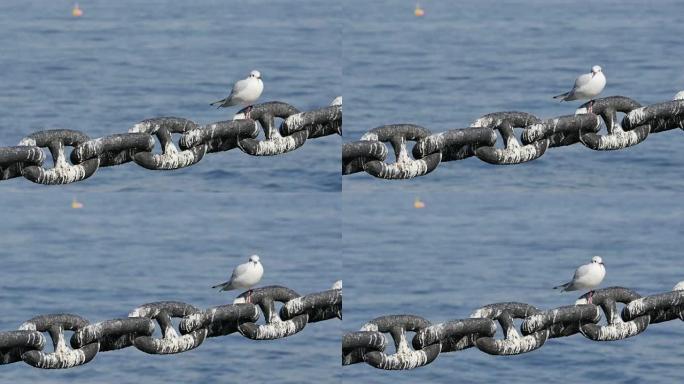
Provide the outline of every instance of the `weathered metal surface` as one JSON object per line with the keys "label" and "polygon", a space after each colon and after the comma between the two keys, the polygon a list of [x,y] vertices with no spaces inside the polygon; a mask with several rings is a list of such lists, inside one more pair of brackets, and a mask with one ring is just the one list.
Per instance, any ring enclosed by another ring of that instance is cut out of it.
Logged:
{"label": "weathered metal surface", "polygon": [[[591,303],[589,303],[590,293],[583,294],[574,304],[543,311],[529,304],[517,302],[509,302],[490,304],[475,310],[468,319],[453,320],[433,325],[424,318],[413,315],[395,315],[379,317],[367,323],[359,331],[344,333],[342,347],[342,361],[344,366],[364,362],[374,367],[384,369],[411,369],[428,364],[443,353],[455,352],[475,346],[483,352],[494,355],[513,355],[526,353],[539,349],[551,339],[581,334],[589,340],[607,342],[633,337],[645,331],[651,324],[677,319],[684,320],[684,281],[680,281],[671,292],[642,297],[635,291],[621,287],[610,287],[591,291]],[[383,333],[391,333],[395,342],[396,353],[391,355],[385,354],[386,340]],[[408,330],[416,333],[412,341],[413,349],[409,348],[405,338]],[[503,330],[503,339],[494,338],[496,331],[495,319]],[[602,310],[606,317],[606,324],[599,324]],[[522,319],[519,332],[515,325],[514,319]],[[617,303],[625,304],[621,316],[617,308]]]}
{"label": "weathered metal surface", "polygon": [[430,322],[425,319],[418,316],[408,315],[391,315],[377,318],[365,324],[361,330],[365,331],[385,333],[390,333],[394,341],[396,350],[394,354],[388,355],[384,351],[376,349],[364,353],[363,360],[370,365],[377,368],[389,370],[412,369],[428,364],[434,360],[440,352],[441,344],[439,340],[423,347],[415,350],[409,347],[406,337],[406,331],[419,332],[430,326]]}
{"label": "weathered metal surface", "polygon": [[268,340],[277,339],[290,336],[302,330],[307,323],[309,315],[305,313],[293,316],[289,319],[285,320],[281,319],[275,308],[275,302],[280,302],[285,303],[300,297],[298,293],[288,288],[280,286],[269,286],[253,289],[250,294],[246,293],[240,294],[234,303],[244,302],[247,296],[251,295],[251,302],[259,306],[264,314],[266,324],[262,324],[258,325],[253,322],[243,322],[238,328],[242,335],[252,339],[261,340]]}
{"label": "weathered metal surface", "polygon": [[375,128],[366,133],[360,140],[378,143],[390,142],[394,150],[396,159],[395,163],[389,164],[379,160],[372,160],[366,161],[363,165],[363,169],[368,173],[376,177],[387,179],[406,179],[424,175],[434,170],[441,160],[441,152],[428,154],[419,159],[410,159],[406,146],[406,141],[418,141],[431,135],[430,131],[425,128],[411,124],[399,124],[395,125],[388,125]]}
{"label": "weathered metal surface", "polygon": [[[372,129],[363,135],[361,141],[368,141],[364,146],[358,141],[344,143],[342,151],[342,174],[346,175],[362,171],[379,178],[402,179],[422,176],[434,170],[440,163],[456,160],[461,160],[474,156],[487,163],[500,165],[525,163],[540,158],[551,148],[579,143],[593,150],[617,150],[636,145],[646,140],[649,134],[678,128],[684,130],[684,99],[678,95],[675,100],[644,107],[633,99],[621,96],[611,96],[591,101],[592,113],[588,113],[589,103],[582,105],[575,114],[542,120],[529,113],[515,111],[490,113],[479,118],[472,123],[470,129],[451,129],[440,133],[432,134],[425,128],[409,124],[394,124]],[[397,155],[397,162],[393,164],[383,163],[387,152],[382,141],[391,141]],[[405,141],[417,141],[412,150],[414,159],[410,159],[406,153]],[[503,142],[504,148],[496,147],[497,131]],[[622,122],[618,122],[616,113],[626,113]],[[515,128],[523,129],[519,141],[515,134]],[[603,122],[608,134],[600,134]],[[381,128],[384,139],[376,132]]]}
{"label": "weathered metal surface", "polygon": [[[154,354],[169,354],[185,352],[198,347],[206,338],[226,335],[236,332],[253,339],[266,340],[290,336],[300,331],[309,323],[342,317],[342,307],[341,280],[337,280],[332,289],[302,296],[287,287],[273,286],[254,289],[252,297],[256,304],[244,303],[248,291],[239,295],[236,303],[201,310],[189,304],[175,301],[162,301],[143,305],[130,312],[129,317],[107,320],[92,324],[80,316],[69,314],[40,315],[24,322],[17,331],[0,332],[0,365],[23,361],[36,367],[49,369],[74,367],[89,362],[97,353],[134,346],[144,352]],[[42,333],[48,331],[53,341],[54,353],[43,352],[46,341]],[[285,319],[280,319],[274,305],[274,301],[284,302],[281,311]],[[65,344],[64,330],[75,331],[70,339],[71,349]],[[264,325],[254,324],[260,317],[260,306],[268,323]],[[178,333],[171,322],[172,316],[181,318]],[[152,337],[155,329],[155,320],[160,326],[162,338]]]}
{"label": "weathered metal surface", "polygon": [[72,349],[66,346],[63,330],[78,331],[87,325],[88,321],[80,316],[69,314],[50,314],[35,317],[23,323],[18,329],[22,330],[43,332],[48,331],[53,341],[54,352],[50,353],[46,353],[38,350],[30,350],[21,354],[21,359],[25,362],[37,368],[50,369],[59,369],[70,368],[84,364],[92,360],[99,350],[99,342],[95,341],[78,348]]}
{"label": "weathered metal surface", "polygon": [[[36,132],[23,139],[18,146],[0,147],[0,181],[21,176],[36,183],[47,184],[67,184],[87,179],[101,167],[120,165],[133,161],[142,167],[153,170],[173,170],[191,166],[201,161],[206,153],[220,152],[238,148],[246,153],[257,156],[268,156],[282,154],[301,147],[307,139],[317,138],[336,134],[342,135],[342,108],[340,96],[329,106],[310,111],[301,112],[291,105],[280,102],[270,102],[254,105],[249,119],[244,119],[246,110],[240,111],[234,121],[221,121],[204,125],[180,117],[162,117],[144,120],[130,128],[128,133],[117,134],[91,139],[82,132],[63,129]],[[51,168],[42,168],[46,153],[40,148],[49,148],[55,165]],[[156,136],[161,146],[161,153],[153,153]],[[265,132],[266,140],[257,140],[261,126]],[[68,157],[64,152],[64,146],[75,147]],[[279,129],[275,125],[275,117],[284,119]],[[173,134],[181,135],[177,147],[172,138]]]}
{"label": "weathered metal surface", "polygon": [[129,317],[143,317],[153,319],[157,321],[161,328],[162,338],[156,338],[149,336],[139,336],[134,339],[134,346],[144,352],[152,354],[171,354],[183,352],[196,348],[203,342],[207,334],[207,329],[199,329],[183,335],[179,335],[175,330],[171,321],[171,317],[183,317],[200,312],[198,308],[185,303],[172,301],[164,301],[146,304],[135,309],[129,314]]}
{"label": "weathered metal surface", "polygon": [[22,175],[27,179],[36,183],[49,185],[60,184],[66,184],[87,179],[99,168],[99,158],[90,159],[78,164],[69,164],[64,153],[64,146],[71,146],[76,147],[88,141],[89,137],[81,132],[73,130],[61,129],[36,132],[31,134],[20,141],[19,145],[24,146],[42,148],[48,148],[53,158],[53,168],[46,169],[38,165],[23,166]]}

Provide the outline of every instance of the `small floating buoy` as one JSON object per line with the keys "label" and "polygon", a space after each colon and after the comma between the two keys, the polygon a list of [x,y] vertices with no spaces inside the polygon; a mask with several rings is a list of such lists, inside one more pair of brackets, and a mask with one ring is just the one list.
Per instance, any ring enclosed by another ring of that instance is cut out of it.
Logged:
{"label": "small floating buoy", "polygon": [[73,198],[71,204],[71,208],[76,209],[78,209],[83,208],[83,204],[80,202],[75,199],[77,198]]}
{"label": "small floating buoy", "polygon": [[415,16],[420,17],[424,16],[425,13],[423,9],[421,8],[419,3],[417,3],[414,12]]}
{"label": "small floating buoy", "polygon": [[83,15],[83,11],[82,10],[79,6],[77,2],[73,7],[72,12],[72,16],[75,17],[80,17]]}
{"label": "small floating buoy", "polygon": [[414,208],[419,209],[424,208],[425,206],[424,202],[421,201],[420,198],[416,197],[414,201]]}

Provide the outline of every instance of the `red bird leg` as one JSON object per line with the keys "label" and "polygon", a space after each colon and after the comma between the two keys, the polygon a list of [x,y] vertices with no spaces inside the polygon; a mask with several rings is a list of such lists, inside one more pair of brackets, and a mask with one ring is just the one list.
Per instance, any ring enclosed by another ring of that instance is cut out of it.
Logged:
{"label": "red bird leg", "polygon": [[246,299],[247,303],[251,303],[251,298],[252,290],[250,290],[252,289],[248,290],[247,301]]}
{"label": "red bird leg", "polygon": [[253,108],[253,106],[249,105],[251,106],[248,106],[245,112],[246,119],[251,119],[250,117],[250,113]]}
{"label": "red bird leg", "polygon": [[592,298],[594,290],[593,292],[593,290],[589,292],[588,303],[591,304],[592,304]]}
{"label": "red bird leg", "polygon": [[589,113],[593,113],[592,109],[594,102],[594,100],[590,100],[588,107],[588,111]]}

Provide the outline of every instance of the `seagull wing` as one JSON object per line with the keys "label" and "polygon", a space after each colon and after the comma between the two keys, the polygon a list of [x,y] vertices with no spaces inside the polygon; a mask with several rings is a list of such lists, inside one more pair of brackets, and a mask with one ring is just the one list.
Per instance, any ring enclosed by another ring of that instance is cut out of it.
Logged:
{"label": "seagull wing", "polygon": [[591,82],[592,78],[593,78],[592,73],[585,73],[587,74],[580,75],[576,80],[574,85],[573,90],[576,90],[581,88],[585,86],[589,83]]}
{"label": "seagull wing", "polygon": [[573,277],[572,282],[574,283],[580,281],[581,281],[587,277],[591,272],[592,264],[585,264],[577,268]]}
{"label": "seagull wing", "polygon": [[561,99],[567,101],[577,100],[582,93],[581,89],[585,87],[592,81],[593,77],[591,73],[587,73],[579,76],[575,81],[573,88],[569,92],[553,97],[556,99]]}
{"label": "seagull wing", "polygon": [[234,100],[236,95],[238,95],[248,88],[249,84],[249,79],[244,79],[236,82],[233,87],[230,94],[227,99],[228,99],[228,101],[227,106],[231,106],[234,105],[239,104],[240,100]]}
{"label": "seagull wing", "polygon": [[239,104],[242,101],[234,98],[246,89],[248,88],[249,84],[249,78],[245,78],[236,82],[233,87],[230,94],[225,98],[212,103],[209,105],[218,105],[219,108],[224,107],[231,106]]}
{"label": "seagull wing", "polygon": [[242,275],[247,272],[249,267],[249,263],[245,263],[238,265],[233,271],[233,272],[229,281],[231,282],[238,278]]}
{"label": "seagull wing", "polygon": [[573,291],[578,289],[578,283],[582,283],[585,279],[589,278],[591,274],[592,264],[590,263],[581,266],[577,268],[574,274],[572,279],[567,283],[554,287],[554,289],[562,288],[562,291]]}
{"label": "seagull wing", "polygon": [[211,287],[213,288],[222,287],[221,291],[235,289],[231,286],[235,280],[248,271],[248,267],[249,267],[248,263],[244,263],[235,267],[229,280],[224,283]]}

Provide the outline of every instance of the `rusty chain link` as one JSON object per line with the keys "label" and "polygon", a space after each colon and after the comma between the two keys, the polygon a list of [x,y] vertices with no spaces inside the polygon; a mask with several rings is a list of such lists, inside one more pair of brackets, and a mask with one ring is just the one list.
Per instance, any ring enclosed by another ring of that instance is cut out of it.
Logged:
{"label": "rusty chain link", "polygon": [[[679,282],[673,291],[644,297],[632,290],[621,287],[612,287],[595,290],[589,304],[589,293],[582,295],[575,304],[544,311],[526,303],[510,302],[490,304],[477,309],[466,319],[457,319],[435,324],[419,316],[411,315],[393,315],[379,317],[363,325],[360,331],[347,333],[343,336],[342,349],[342,365],[348,365],[364,362],[374,367],[389,370],[412,369],[429,364],[441,354],[476,347],[481,351],[493,355],[515,355],[530,352],[543,346],[548,339],[570,336],[579,333],[590,340],[599,341],[610,341],[626,339],[642,332],[651,324],[677,319],[684,321],[684,282]],[[389,333],[394,341],[395,354],[385,354],[387,342],[383,333]],[[497,330],[497,321],[503,329],[503,339],[494,338]],[[407,340],[406,331],[415,332],[410,344]],[[522,319],[520,330],[516,328],[513,319]],[[601,311],[605,315],[606,324],[600,325]],[[617,310],[617,303],[625,304],[620,314]]]}
{"label": "rusty chain link", "polygon": [[[70,314],[49,314],[37,316],[23,323],[16,331],[0,332],[0,365],[23,361],[35,367],[47,369],[69,368],[85,364],[92,360],[98,352],[109,351],[133,346],[142,351],[151,354],[171,354],[184,352],[196,348],[208,338],[226,335],[237,332],[248,338],[256,340],[271,340],[290,336],[302,330],[307,324],[342,317],[342,288],[337,282],[332,289],[303,296],[288,288],[279,285],[252,289],[250,304],[246,302],[247,292],[242,293],[232,304],[213,307],[203,310],[184,302],[166,301],[145,304],[131,311],[126,318],[107,320],[92,324],[81,316]],[[42,351],[47,341],[42,332],[49,332],[55,351],[49,353]],[[65,329],[74,332],[67,347],[64,335]],[[153,337],[156,322],[160,326],[162,338]],[[171,321],[172,317],[181,318],[177,332]],[[256,324],[261,311],[264,315],[265,324]],[[279,312],[275,309],[275,301],[284,303]]]}
{"label": "rusty chain link", "polygon": [[[534,160],[542,156],[548,148],[571,145],[579,143],[593,150],[617,150],[636,145],[646,139],[649,134],[680,128],[684,130],[684,99],[680,98],[672,101],[642,107],[640,103],[623,96],[612,96],[594,100],[593,113],[587,113],[588,103],[583,104],[575,114],[542,120],[531,114],[523,112],[498,112],[485,115],[473,122],[469,128],[453,129],[434,134],[424,127],[411,124],[398,124],[381,126],[370,130],[357,141],[344,143],[342,158],[342,175],[364,171],[375,177],[387,179],[407,179],[425,175],[433,171],[440,163],[468,158],[474,156],[489,164],[518,164]],[[396,160],[393,164],[384,162],[389,152],[384,142],[389,142],[393,148]],[[411,158],[406,147],[406,141],[415,141]],[[523,130],[519,141],[514,132],[515,127]],[[495,147],[498,136],[502,139],[504,148]],[[626,114],[620,123],[617,119],[617,112]],[[607,128],[607,134],[599,134],[603,124]]]}
{"label": "rusty chain link", "polygon": [[[173,170],[190,166],[199,162],[206,153],[225,151],[236,148],[252,156],[272,156],[292,151],[300,147],[309,139],[342,133],[342,100],[339,96],[329,107],[303,112],[286,103],[273,101],[254,105],[250,113],[250,119],[245,119],[245,108],[237,113],[233,121],[221,121],[205,125],[200,125],[190,120],[176,117],[162,117],[145,120],[131,127],[128,133],[111,135],[93,139],[80,131],[61,129],[40,131],[31,134],[21,140],[18,146],[0,147],[0,181],[22,176],[31,181],[42,184],[66,184],[84,180],[93,175],[98,168],[124,164],[132,161],[145,168],[153,170]],[[48,148],[52,156],[54,167],[47,169],[42,166],[46,156],[41,148]],[[161,145],[161,154],[152,153],[155,144],[155,135]],[[73,147],[68,163],[64,150],[65,146]],[[177,147],[174,143],[172,134],[181,134]],[[258,140],[260,125],[266,139]],[[280,126],[275,125],[276,118],[282,119]]]}

